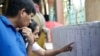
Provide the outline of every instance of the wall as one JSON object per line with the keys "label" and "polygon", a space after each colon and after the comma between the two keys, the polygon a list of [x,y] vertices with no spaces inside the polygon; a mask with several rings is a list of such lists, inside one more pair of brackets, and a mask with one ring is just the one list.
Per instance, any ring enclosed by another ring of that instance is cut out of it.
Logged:
{"label": "wall", "polygon": [[75,42],[75,44],[73,46],[73,50],[70,52],[69,52],[62,53],[56,56],[100,56],[100,22],[98,23],[87,23],[82,25],[68,26],[67,26],[56,28],[53,29],[52,32],[53,43],[54,49],[57,49],[62,47],[68,44],[68,43]]}

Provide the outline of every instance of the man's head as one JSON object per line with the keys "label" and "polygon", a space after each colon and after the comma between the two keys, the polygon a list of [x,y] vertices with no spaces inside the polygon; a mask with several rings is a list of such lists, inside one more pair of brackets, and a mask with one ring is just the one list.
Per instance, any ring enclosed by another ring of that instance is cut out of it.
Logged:
{"label": "man's head", "polygon": [[[36,13],[33,2],[32,0],[8,0],[8,4],[6,5],[6,9],[3,14],[8,17],[12,18],[16,20],[16,22],[17,26],[15,27],[21,27],[28,26],[32,16]],[[16,18],[17,19],[15,19],[15,18]]]}

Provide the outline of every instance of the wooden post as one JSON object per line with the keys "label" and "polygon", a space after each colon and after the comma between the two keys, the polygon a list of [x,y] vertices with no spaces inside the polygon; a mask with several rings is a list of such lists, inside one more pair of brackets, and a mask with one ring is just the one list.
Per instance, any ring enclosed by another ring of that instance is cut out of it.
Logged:
{"label": "wooden post", "polygon": [[63,0],[56,0],[56,9],[57,21],[58,22],[62,24],[64,24],[64,13],[63,9],[64,11],[63,4]]}
{"label": "wooden post", "polygon": [[100,21],[100,0],[86,0],[85,3],[86,15],[86,20],[87,22],[96,21]]}

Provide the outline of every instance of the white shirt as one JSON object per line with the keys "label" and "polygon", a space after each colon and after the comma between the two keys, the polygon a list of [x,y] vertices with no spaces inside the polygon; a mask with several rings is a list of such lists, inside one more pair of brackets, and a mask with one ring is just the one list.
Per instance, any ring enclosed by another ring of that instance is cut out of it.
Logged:
{"label": "white shirt", "polygon": [[[32,51],[36,51],[40,49],[41,47],[35,42],[32,47]],[[28,43],[26,43],[26,48],[28,45]]]}
{"label": "white shirt", "polygon": [[35,42],[32,47],[32,50],[35,51],[39,50],[41,47]]}

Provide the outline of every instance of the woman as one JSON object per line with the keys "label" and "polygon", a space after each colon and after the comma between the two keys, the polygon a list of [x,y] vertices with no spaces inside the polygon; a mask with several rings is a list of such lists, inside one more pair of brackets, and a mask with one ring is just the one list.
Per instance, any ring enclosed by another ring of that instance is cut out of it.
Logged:
{"label": "woman", "polygon": [[[33,51],[36,55],[41,56],[54,56],[62,52],[71,51],[72,49],[71,45],[74,43],[71,43],[60,49],[54,50],[46,50],[40,47],[35,41],[38,39],[39,30],[39,26],[33,19],[32,21],[29,25],[29,26],[27,27],[31,29],[34,36],[34,40],[30,40],[35,42],[33,44],[32,46],[32,53]],[[26,43],[27,41],[27,39],[23,39],[25,40]],[[31,47],[29,47],[29,51],[31,48]],[[30,51],[28,54],[30,55]]]}

